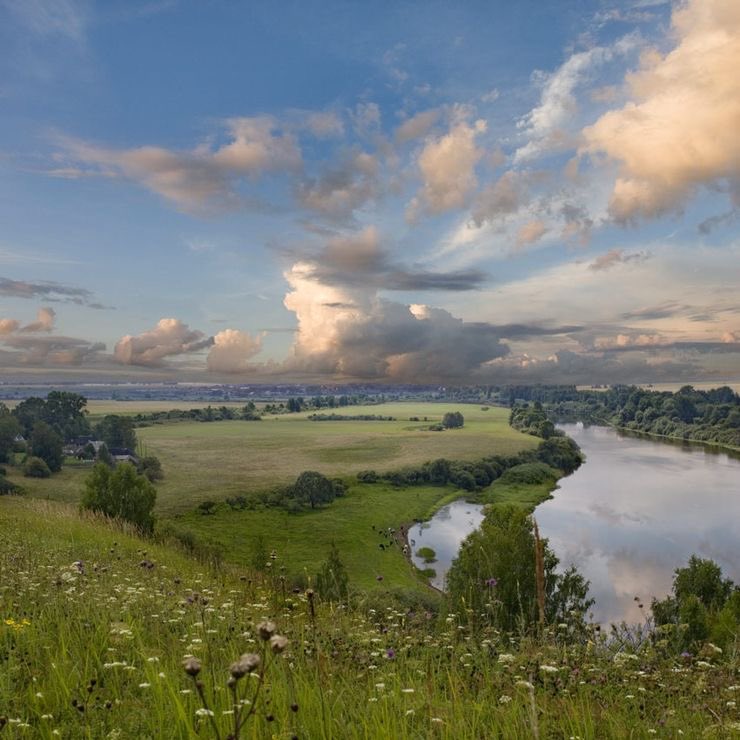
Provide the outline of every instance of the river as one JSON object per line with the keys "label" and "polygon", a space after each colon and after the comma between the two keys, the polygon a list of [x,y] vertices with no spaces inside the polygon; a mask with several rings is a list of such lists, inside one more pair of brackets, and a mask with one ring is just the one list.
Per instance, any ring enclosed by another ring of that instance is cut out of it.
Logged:
{"label": "river", "polygon": [[[587,461],[573,474],[560,480],[553,498],[534,510],[542,535],[547,538],[564,567],[572,562],[591,583],[591,596],[597,600],[592,612],[595,621],[605,623],[622,620],[641,622],[653,596],[661,598],[670,592],[673,570],[685,564],[692,552],[717,561],[726,576],[740,582],[740,459],[706,448],[622,435],[610,428],[569,424],[560,427],[581,446]],[[480,506],[458,501],[443,509],[429,522],[410,529],[409,538],[415,541],[412,552],[425,545],[437,552],[435,586],[442,587],[445,574],[464,537],[481,523],[482,514]],[[414,557],[415,564],[426,567],[419,558]]]}

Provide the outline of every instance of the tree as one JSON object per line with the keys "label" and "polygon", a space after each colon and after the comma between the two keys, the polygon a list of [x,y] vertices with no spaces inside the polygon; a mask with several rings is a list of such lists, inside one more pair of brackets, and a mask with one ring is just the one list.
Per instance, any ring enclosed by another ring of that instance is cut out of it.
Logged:
{"label": "tree", "polygon": [[293,486],[293,490],[295,498],[302,503],[309,503],[312,509],[324,503],[330,503],[334,500],[335,492],[332,481],[322,474],[315,471],[304,471],[298,478]]}
{"label": "tree", "polygon": [[46,403],[43,398],[35,397],[30,397],[19,403],[13,410],[12,414],[17,420],[21,427],[22,433],[27,439],[31,435],[34,425],[39,421],[43,421]]}
{"label": "tree", "polygon": [[43,421],[48,424],[64,439],[89,433],[90,428],[85,409],[88,400],[83,396],[74,393],[58,391],[51,391],[45,400],[39,397],[31,397],[21,402],[13,411],[13,415],[20,424],[24,435],[29,437],[36,422]]}
{"label": "tree", "polygon": [[715,610],[722,607],[732,591],[733,585],[729,579],[723,579],[720,566],[710,559],[702,559],[695,555],[691,555],[687,568],[677,568],[674,575],[673,588],[677,601],[682,602],[690,596],[696,596],[707,609]]}
{"label": "tree", "polygon": [[128,417],[117,415],[107,415],[95,426],[95,433],[98,438],[106,443],[107,447],[119,448],[136,449],[136,436],[133,420]]}
{"label": "tree", "polygon": [[29,442],[29,453],[33,456],[40,458],[45,462],[51,472],[57,472],[61,470],[63,459],[63,442],[62,438],[53,428],[43,421],[39,421],[34,425]]}
{"label": "tree", "polygon": [[455,428],[459,428],[463,427],[464,423],[464,418],[461,412],[448,412],[443,415],[442,423],[443,427],[447,429]]}
{"label": "tree", "polygon": [[11,415],[3,404],[0,404],[0,462],[8,462],[14,449],[15,439],[20,433],[20,426],[17,420]]}
{"label": "tree", "polygon": [[339,557],[339,552],[334,542],[332,542],[327,560],[323,563],[319,572],[316,577],[316,589],[322,598],[328,601],[347,601],[349,593],[349,579],[345,568]]}
{"label": "tree", "polygon": [[81,508],[100,512],[112,518],[120,518],[136,525],[146,532],[152,532],[154,525],[154,518],[152,513],[156,500],[156,490],[146,477],[137,473],[133,465],[126,463],[119,465],[113,470],[107,466],[99,463],[94,466],[90,476],[86,481],[82,501]]}
{"label": "tree", "polygon": [[[481,526],[465,540],[447,575],[447,598],[451,609],[460,614],[470,614],[480,623],[486,623],[506,631],[525,631],[536,622],[537,612],[534,527],[532,518],[521,507],[498,505],[490,508]],[[545,604],[545,616],[548,621],[572,621],[571,612],[582,616],[594,601],[587,598],[588,584],[572,567],[562,575],[556,574],[557,558],[545,542],[543,549]]]}
{"label": "tree", "polygon": [[708,638],[720,645],[732,644],[736,639],[740,625],[740,591],[731,580],[722,578],[721,568],[713,561],[692,555],[686,567],[676,569],[673,580],[672,595],[662,600],[653,600],[651,606],[656,625],[663,628],[665,634],[673,634],[673,646],[676,651],[694,649],[698,643]]}
{"label": "tree", "polygon": [[47,396],[43,417],[43,420],[49,424],[65,439],[88,434],[90,430],[90,426],[86,416],[85,406],[87,405],[87,400],[84,396],[70,392],[52,391]]}

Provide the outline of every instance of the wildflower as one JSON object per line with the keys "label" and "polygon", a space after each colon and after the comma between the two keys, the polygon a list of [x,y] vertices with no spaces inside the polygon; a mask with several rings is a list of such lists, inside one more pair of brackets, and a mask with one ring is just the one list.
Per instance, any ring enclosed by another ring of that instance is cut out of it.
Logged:
{"label": "wildflower", "polygon": [[396,653],[394,649],[390,648],[386,650],[386,656],[389,660],[395,658]]}
{"label": "wildflower", "polygon": [[196,716],[201,717],[210,717],[214,716],[214,712],[211,710],[204,708],[200,708],[195,711]]}
{"label": "wildflower", "polygon": [[401,690],[403,694],[404,693],[408,694],[416,692],[415,691],[415,689],[411,688],[405,688]]}
{"label": "wildflower", "polygon": [[441,718],[437,717],[432,717],[431,720],[432,723],[443,723],[443,721]]}
{"label": "wildflower", "polygon": [[523,689],[533,690],[534,688],[533,684],[531,682],[523,680],[518,680],[515,685],[519,688],[525,688]]}
{"label": "wildflower", "polygon": [[514,654],[503,653],[498,656],[498,663],[513,663],[515,659]]}
{"label": "wildflower", "polygon": [[507,704],[512,701],[512,697],[507,695],[501,695],[498,700],[500,704]]}
{"label": "wildflower", "polygon": [[487,587],[492,588],[496,586],[498,582],[496,578],[492,577],[491,577],[487,579],[486,578],[485,584]]}
{"label": "wildflower", "polygon": [[545,673],[554,674],[552,673],[556,673],[560,670],[557,667],[549,665],[540,665],[540,670]]}
{"label": "wildflower", "polygon": [[150,688],[151,684],[147,682],[145,682],[139,684],[139,688],[144,688],[142,689]]}

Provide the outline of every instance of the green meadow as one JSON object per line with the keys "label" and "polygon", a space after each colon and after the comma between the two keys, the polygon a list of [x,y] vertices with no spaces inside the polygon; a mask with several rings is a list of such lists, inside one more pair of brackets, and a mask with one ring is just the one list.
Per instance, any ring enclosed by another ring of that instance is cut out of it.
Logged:
{"label": "green meadow", "polygon": [[[161,459],[166,478],[157,484],[157,513],[160,527],[215,548],[230,562],[249,563],[258,538],[277,551],[281,572],[291,579],[314,577],[334,542],[350,575],[351,587],[361,589],[426,588],[396,542],[382,538],[379,532],[429,517],[439,506],[463,494],[451,486],[416,486],[398,489],[386,483],[359,484],[354,475],[361,470],[389,471],[443,457],[453,460],[475,460],[488,455],[508,455],[536,446],[539,440],[509,427],[507,408],[426,403],[389,403],[327,410],[347,416],[370,414],[395,417],[395,421],[310,421],[307,413],[265,416],[262,421],[168,422],[136,429],[141,448]],[[348,484],[347,494],[326,507],[294,513],[278,508],[238,511],[223,503],[226,498],[290,483],[305,469],[343,478]],[[69,461],[61,472],[46,480],[22,478],[17,470],[9,469],[9,478],[24,487],[29,496],[77,505],[91,465]],[[490,490],[493,499],[532,505],[546,497],[548,490],[494,486]],[[428,430],[448,412],[460,410],[465,416],[464,428],[437,432]],[[91,414],[110,412],[124,402],[91,403]],[[197,513],[198,504],[208,499],[218,503],[212,515]],[[148,403],[129,408],[130,413],[158,410]]]}
{"label": "green meadow", "polygon": [[[539,441],[508,426],[508,409],[495,407],[483,412],[480,407],[455,404],[390,403],[381,405],[350,407],[333,411],[347,416],[366,414],[394,416],[397,421],[309,421],[307,413],[265,416],[262,421],[168,422],[137,429],[137,436],[144,451],[161,459],[166,478],[158,484],[157,514],[166,517],[189,511],[204,499],[222,500],[230,496],[292,482],[303,470],[316,470],[330,476],[352,476],[362,470],[388,471],[442,457],[454,460],[474,460],[492,454],[511,455],[522,449],[535,447]],[[61,473],[48,480],[35,481],[21,478],[9,471],[9,477],[25,487],[31,495],[72,503],[77,502],[89,466],[69,463]],[[433,432],[427,427],[439,422],[446,411],[464,410],[465,426],[461,429]],[[409,422],[410,417],[428,418],[426,422]],[[99,414],[99,409],[93,406],[92,413]]]}

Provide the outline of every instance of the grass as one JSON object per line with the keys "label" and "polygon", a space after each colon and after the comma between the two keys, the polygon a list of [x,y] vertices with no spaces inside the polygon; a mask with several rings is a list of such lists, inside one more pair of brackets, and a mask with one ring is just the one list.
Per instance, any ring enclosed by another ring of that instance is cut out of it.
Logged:
{"label": "grass", "polygon": [[350,586],[364,590],[403,588],[419,589],[420,583],[412,565],[402,553],[400,545],[382,532],[423,517],[430,507],[452,491],[449,487],[412,487],[398,489],[384,483],[353,485],[346,495],[325,508],[292,513],[279,509],[267,509],[260,511],[233,511],[226,506],[219,507],[215,514],[205,516],[192,511],[173,520],[175,527],[194,532],[198,538],[223,546],[227,560],[249,564],[256,540],[261,537],[269,550],[277,550],[278,564],[289,577],[314,577],[328,553],[331,544],[335,543],[350,577]]}
{"label": "grass", "polygon": [[[453,614],[431,619],[424,609],[362,602],[340,607],[318,601],[312,611],[307,593],[284,592],[278,579],[232,569],[211,570],[164,545],[148,542],[95,517],[79,517],[72,507],[4,496],[0,500],[0,718],[2,737],[21,738],[225,738],[233,726],[233,703],[226,685],[229,665],[243,653],[263,651],[255,626],[269,617],[290,641],[284,654],[270,657],[244,738],[375,738],[469,740],[480,738],[623,738],[674,737],[733,738],[740,734],[738,653],[720,655],[707,646],[694,658],[665,654],[659,644],[607,641],[591,631],[588,641],[567,643],[554,626],[537,639],[512,639],[496,632],[471,633]],[[197,656],[203,667],[200,675],[213,717],[205,716],[193,682],[181,668],[185,655]],[[241,685],[254,694],[259,679],[248,676]]]}

